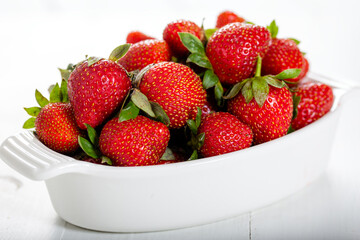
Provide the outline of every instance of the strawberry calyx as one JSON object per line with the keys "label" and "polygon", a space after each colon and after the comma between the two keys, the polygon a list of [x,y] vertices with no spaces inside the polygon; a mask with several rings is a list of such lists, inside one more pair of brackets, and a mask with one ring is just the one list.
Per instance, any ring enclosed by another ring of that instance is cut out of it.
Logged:
{"label": "strawberry calyx", "polygon": [[278,33],[279,28],[278,27],[276,24],[275,20],[274,20],[270,23],[271,24],[265,27],[270,31],[271,37],[272,38],[276,38]]}
{"label": "strawberry calyx", "polygon": [[167,126],[171,125],[170,124],[170,120],[166,113],[163,109],[157,102],[149,101],[147,97],[138,89],[134,88],[131,93],[127,98],[131,97],[123,102],[128,104],[122,106],[118,117],[120,122],[125,121],[136,118],[140,114],[140,110],[144,113],[150,118],[155,120],[161,122]]}
{"label": "strawberry calyx", "polygon": [[[278,35],[279,28],[276,23],[274,19],[266,28],[270,31],[271,37],[272,38],[277,38],[277,33]],[[293,38],[287,38],[295,42],[296,45],[299,45],[300,43],[301,42],[297,39]]]}
{"label": "strawberry calyx", "polygon": [[287,69],[276,75],[269,75],[261,76],[261,71],[262,57],[258,56],[256,69],[255,72],[255,76],[251,78],[246,79],[234,85],[223,98],[226,99],[230,99],[236,96],[240,92],[244,97],[247,104],[254,98],[258,105],[262,107],[266,100],[268,96],[269,90],[269,85],[273,87],[280,88],[285,87],[289,89],[286,83],[288,82],[284,79],[295,78],[301,73],[301,69]]}
{"label": "strawberry calyx", "polygon": [[112,165],[112,163],[111,159],[103,155],[99,149],[99,138],[97,133],[95,129],[90,126],[89,124],[84,124],[87,128],[88,139],[83,137],[79,135],[78,138],[78,142],[82,150],[90,157],[97,160],[99,159],[101,163],[102,164],[107,163],[105,164]]}
{"label": "strawberry calyx", "polygon": [[[187,58],[186,62],[191,62],[203,68],[207,69],[203,77],[203,85],[204,89],[208,89],[214,87],[215,98],[218,106],[223,106],[224,103],[223,98],[224,90],[222,85],[219,79],[215,73],[211,64],[206,54],[205,48],[202,42],[194,35],[190,33],[182,32],[178,33],[181,41],[185,47],[189,50],[191,54]],[[208,32],[212,35],[216,30]],[[206,30],[205,33],[206,36]]]}
{"label": "strawberry calyx", "polygon": [[201,123],[201,117],[202,113],[201,109],[197,106],[197,112],[195,120],[190,119],[185,123],[187,123],[187,127],[190,131],[190,139],[187,144],[187,145],[191,147],[193,151],[189,159],[187,160],[194,160],[198,159],[198,152],[203,145],[204,143],[205,137],[205,133],[202,133],[198,134],[198,129]]}
{"label": "strawberry calyx", "polygon": [[24,107],[24,109],[31,117],[24,122],[23,127],[25,129],[31,129],[35,127],[35,120],[38,115],[43,107],[44,107],[50,103],[62,102],[64,103],[69,101],[68,97],[67,88],[67,83],[65,79],[62,79],[61,84],[60,86],[57,82],[55,85],[50,86],[49,90],[50,94],[49,99],[48,99],[41,94],[41,92],[36,89],[35,92],[35,99],[39,106],[31,107],[28,108]]}

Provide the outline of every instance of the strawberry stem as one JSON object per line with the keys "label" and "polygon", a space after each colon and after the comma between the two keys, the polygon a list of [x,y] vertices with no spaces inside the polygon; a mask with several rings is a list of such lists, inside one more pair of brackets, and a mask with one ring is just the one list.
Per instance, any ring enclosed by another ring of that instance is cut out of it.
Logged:
{"label": "strawberry stem", "polygon": [[259,55],[257,58],[257,62],[255,74],[255,77],[260,77],[261,75],[261,71],[262,59]]}

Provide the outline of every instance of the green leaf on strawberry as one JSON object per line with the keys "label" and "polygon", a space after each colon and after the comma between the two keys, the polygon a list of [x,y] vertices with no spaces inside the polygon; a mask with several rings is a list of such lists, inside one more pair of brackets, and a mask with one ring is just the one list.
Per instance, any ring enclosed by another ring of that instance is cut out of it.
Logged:
{"label": "green leaf on strawberry", "polygon": [[300,74],[301,70],[302,69],[287,69],[285,70],[280,73],[276,75],[275,74],[275,78],[282,80],[287,79],[295,78],[296,77]]}
{"label": "green leaf on strawberry", "polygon": [[112,51],[109,57],[109,61],[110,60],[115,62],[124,56],[128,51],[131,46],[131,44],[127,43],[128,44],[124,44],[117,47]]}
{"label": "green leaf on strawberry", "polygon": [[35,94],[35,96],[36,100],[40,107],[42,107],[46,106],[49,102],[50,101],[46,98],[36,89]]}
{"label": "green leaf on strawberry", "polygon": [[201,67],[209,69],[212,69],[211,63],[210,62],[206,56],[206,55],[198,53],[191,53],[188,57],[186,61],[187,62],[191,62],[196,64]]}
{"label": "green leaf on strawberry", "polygon": [[170,120],[168,116],[164,110],[161,106],[161,105],[155,102],[151,101],[149,101],[151,105],[152,110],[154,113],[156,117],[156,121],[157,120],[161,122],[167,126],[171,125],[170,124]]}
{"label": "green leaf on strawberry", "polygon": [[219,29],[215,28],[213,29],[206,29],[205,32],[205,36],[208,41],[212,35]]}
{"label": "green leaf on strawberry", "polygon": [[79,136],[78,139],[79,144],[83,151],[89,156],[95,159],[97,159],[101,157],[101,154],[99,150],[95,148],[95,147],[90,141],[83,137]]}
{"label": "green leaf on strawberry", "polygon": [[61,102],[67,102],[69,101],[68,97],[67,82],[67,81],[63,79],[60,86],[61,96]]}
{"label": "green leaf on strawberry", "polygon": [[271,25],[267,26],[267,29],[270,31],[271,35],[272,38],[276,38],[278,33],[279,28],[278,27],[276,24],[275,20],[274,20],[269,24]]}
{"label": "green leaf on strawberry", "polygon": [[31,116],[35,117],[40,113],[41,109],[40,107],[32,107],[28,108],[24,108],[25,111]]}
{"label": "green leaf on strawberry", "polygon": [[255,77],[253,81],[252,82],[252,91],[255,99],[259,106],[262,107],[267,98],[269,91],[269,87],[266,81],[259,77]]}
{"label": "green leaf on strawberry", "polygon": [[138,116],[140,109],[131,101],[129,101],[127,105],[121,110],[119,116],[119,120],[120,122],[125,121],[136,118]]}
{"label": "green leaf on strawberry", "polygon": [[61,91],[60,87],[58,83],[56,83],[52,89],[50,93],[50,102],[53,103],[58,102],[62,102],[61,99]]}
{"label": "green leaf on strawberry", "polygon": [[98,62],[102,59],[104,58],[96,57],[89,57],[87,58],[88,64],[89,67]]}
{"label": "green leaf on strawberry", "polygon": [[134,104],[139,108],[146,113],[151,117],[155,118],[156,116],[152,109],[151,105],[147,97],[137,89],[134,89],[132,94],[131,95],[131,99]]}
{"label": "green leaf on strawberry", "polygon": [[202,42],[201,43],[200,39],[193,35],[193,34],[185,32],[181,32],[177,34],[179,35],[181,41],[186,48],[192,53],[197,53],[201,55],[205,55],[205,49]]}
{"label": "green leaf on strawberry", "polygon": [[34,117],[29,118],[26,122],[25,120],[25,123],[23,124],[23,128],[26,129],[30,129],[35,127],[35,122],[36,118]]}
{"label": "green leaf on strawberry", "polygon": [[213,70],[208,69],[207,71],[206,69],[203,79],[203,85],[204,89],[208,89],[215,86],[219,81],[219,79],[213,71]]}

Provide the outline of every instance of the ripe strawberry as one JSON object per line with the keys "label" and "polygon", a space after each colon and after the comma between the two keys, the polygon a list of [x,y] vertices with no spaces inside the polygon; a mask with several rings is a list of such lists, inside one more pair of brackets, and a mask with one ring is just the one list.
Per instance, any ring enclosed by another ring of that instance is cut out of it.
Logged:
{"label": "ripe strawberry", "polygon": [[298,112],[296,117],[292,121],[291,125],[294,130],[300,129],[317,120],[330,111],[333,104],[334,99],[333,92],[331,87],[325,84],[312,82],[307,82],[299,85],[295,94],[296,95],[301,97],[298,106]]}
{"label": "ripe strawberry", "polygon": [[239,16],[233,12],[229,11],[225,11],[223,12],[222,12],[218,15],[216,24],[216,28],[220,28],[230,23],[239,22],[241,22],[240,23],[245,21],[245,19]]}
{"label": "ripe strawberry", "polygon": [[202,121],[198,131],[200,133],[205,133],[205,138],[204,143],[200,150],[200,151],[204,157],[209,157],[227,153],[243,149],[251,146],[253,138],[253,135],[250,127],[244,124],[232,114],[225,112],[215,112],[206,116]]}
{"label": "ripe strawberry", "polygon": [[141,41],[150,39],[154,39],[154,38],[147,35],[139,31],[133,31],[129,33],[128,34],[126,39],[126,43],[133,43],[133,44]]}
{"label": "ripe strawberry", "polygon": [[298,77],[299,78],[299,82],[298,83],[306,76],[309,70],[309,64],[308,60],[304,57],[304,61],[303,64],[302,69]]}
{"label": "ripe strawberry", "polygon": [[92,127],[96,127],[103,123],[105,119],[111,116],[122,103],[129,91],[131,86],[131,82],[124,68],[112,61],[103,59],[99,60],[92,64],[88,63],[93,60],[88,59],[77,65],[68,80],[68,93],[70,101],[74,109],[75,118],[78,125],[81,129],[86,129],[86,123]]}
{"label": "ripe strawberry", "polygon": [[286,81],[293,84],[297,84],[300,80],[302,78],[306,75],[307,71],[306,66],[306,61],[302,53],[297,45],[299,41],[291,39],[283,39],[277,38],[278,28],[274,20],[267,28],[270,30],[272,40],[268,50],[263,58],[262,73],[264,75],[275,75],[287,69],[302,69],[302,71],[297,77],[290,79],[286,79]]}
{"label": "ripe strawberry", "polygon": [[118,62],[120,64],[128,71],[140,70],[150,64],[155,63],[166,61],[170,61],[171,57],[170,49],[168,45],[165,41],[161,40],[144,40],[146,41],[141,41],[132,45],[124,57],[120,58]]}
{"label": "ripe strawberry", "polygon": [[286,88],[277,88],[269,85],[269,93],[263,106],[261,108],[253,98],[249,103],[246,103],[244,96],[240,94],[228,102],[228,111],[233,114],[244,123],[250,126],[254,135],[254,144],[263,143],[280,137],[285,135],[289,129],[293,111],[293,104],[291,92]]}
{"label": "ripe strawberry", "polygon": [[209,40],[206,49],[206,54],[212,65],[215,73],[220,79],[221,83],[230,84],[234,84],[252,76],[254,72],[258,55],[263,56],[271,40],[269,30],[264,27],[260,26],[241,23],[232,23],[223,27],[214,33]]}
{"label": "ripe strawberry", "polygon": [[198,107],[202,107],[206,101],[206,93],[202,86],[201,80],[192,69],[182,64],[171,62],[164,62],[153,65],[144,75],[139,86],[140,91],[147,96],[148,100],[158,103],[163,108],[170,120],[170,128],[180,128],[184,126],[189,118],[192,111],[193,111]]}
{"label": "ripe strawberry", "polygon": [[[305,62],[303,55],[295,42],[291,39],[283,39],[273,38],[270,46],[263,59],[262,72],[263,75],[275,75],[287,69],[295,68],[302,69]],[[301,78],[301,72],[298,77],[291,79],[287,79],[286,81],[296,84]]]}
{"label": "ripe strawberry", "polygon": [[164,154],[170,137],[169,129],[162,123],[150,119],[143,116],[137,116],[136,118],[121,122],[116,118],[107,122],[101,132],[99,140],[99,144],[101,152],[112,160],[113,165],[118,166],[133,166],[152,165],[157,164],[160,158]]}
{"label": "ripe strawberry", "polygon": [[48,147],[53,150],[62,153],[67,154],[75,152],[79,147],[78,140],[78,136],[81,135],[81,131],[77,126],[70,103],[62,103],[50,103],[43,107],[40,112],[37,116],[35,122],[35,130],[40,141],[44,143]]}
{"label": "ripe strawberry", "polygon": [[184,47],[182,42],[181,41],[179,36],[178,33],[183,32],[191,33],[201,40],[204,38],[201,28],[198,25],[191,21],[185,20],[178,20],[168,24],[165,28],[163,32],[163,38],[169,45],[171,49],[173,54],[177,57],[185,57],[189,52],[186,47]]}

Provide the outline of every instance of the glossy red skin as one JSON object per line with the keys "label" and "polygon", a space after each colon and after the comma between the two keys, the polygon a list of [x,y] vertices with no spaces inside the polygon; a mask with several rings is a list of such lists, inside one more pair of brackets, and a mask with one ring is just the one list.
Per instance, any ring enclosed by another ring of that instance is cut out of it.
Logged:
{"label": "glossy red skin", "polygon": [[307,74],[309,70],[309,64],[308,60],[304,57],[303,65],[302,70],[298,77],[299,79],[298,83],[300,83],[302,79],[304,79]]}
{"label": "glossy red skin", "polygon": [[220,28],[230,23],[239,22],[244,22],[245,20],[244,18],[240,17],[236,14],[234,12],[228,11],[224,11],[218,15],[216,24],[216,28]]}
{"label": "glossy red skin", "polygon": [[191,112],[196,111],[197,107],[202,107],[206,101],[206,93],[202,86],[201,80],[192,69],[182,64],[171,62],[164,62],[156,64],[145,73],[142,79],[139,87],[141,92],[146,95],[149,100],[159,103],[170,119],[170,128],[180,128],[185,126],[187,120],[194,117]]}
{"label": "glossy red skin", "polygon": [[126,43],[133,43],[133,44],[141,41],[150,39],[154,39],[154,38],[147,35],[139,31],[133,31],[129,33],[128,34],[126,39]]}
{"label": "glossy red skin", "polygon": [[201,29],[198,25],[191,21],[185,20],[178,20],[168,24],[165,28],[163,32],[163,38],[169,45],[173,54],[177,57],[185,57],[189,52],[185,46],[182,43],[178,34],[178,33],[183,32],[191,33],[197,37],[201,40],[203,39],[203,34]]}
{"label": "glossy red skin", "polygon": [[254,135],[254,144],[260,144],[280,137],[286,135],[290,125],[293,112],[293,106],[292,95],[287,88],[281,88],[281,89],[269,86],[269,94],[263,106],[259,107],[254,98],[247,104],[242,94],[240,93],[228,102],[228,111],[236,116],[242,122],[251,127]]}
{"label": "glossy red skin", "polygon": [[[262,60],[262,75],[275,75],[287,69],[295,68],[300,69],[304,68],[305,61],[303,55],[297,45],[293,40],[289,39],[283,39],[273,38],[268,50]],[[305,76],[304,73],[300,73],[298,77],[291,79],[286,79],[286,81],[296,84],[301,78]]]}
{"label": "glossy red skin", "polygon": [[132,45],[128,51],[125,56],[118,60],[118,63],[122,65],[128,72],[136,70],[140,70],[150,64],[157,63],[165,61],[171,61],[171,54],[170,49],[168,45],[165,41],[161,40],[144,40],[146,41],[141,41]]}
{"label": "glossy red skin", "polygon": [[157,164],[159,160],[165,151],[170,137],[170,133],[167,127],[162,123],[150,119],[143,116],[138,116],[134,119],[131,119],[126,121],[120,122],[115,118],[107,122],[101,132],[99,139],[99,144],[102,154],[110,158],[114,166],[141,166]]}
{"label": "glossy red skin", "polygon": [[222,83],[231,85],[253,76],[255,69],[258,55],[263,56],[269,45],[271,40],[270,33],[265,27],[241,23],[238,22],[229,24],[221,28],[212,35],[208,42],[206,49],[206,54],[210,61],[216,74]]}
{"label": "glossy red skin", "polygon": [[205,157],[209,157],[223,154],[236,151],[250,147],[252,143],[253,137],[252,131],[249,126],[245,125],[237,118],[233,115],[229,113],[225,112],[215,112],[208,115],[203,119],[197,133],[205,133],[205,138],[204,143],[200,150],[201,154]]}
{"label": "glossy red skin", "polygon": [[85,61],[76,67],[68,79],[68,91],[69,99],[74,109],[75,118],[78,125],[81,129],[86,129],[85,122],[94,128],[100,125],[117,110],[124,100],[130,90],[131,82],[124,68],[112,61],[103,59],[88,67],[88,61]]}
{"label": "glossy red skin", "polygon": [[76,123],[71,105],[68,103],[51,103],[42,108],[35,121],[35,130],[40,141],[44,143],[49,148],[60,153],[69,154],[75,152],[79,147],[78,140],[78,136],[82,134]]}
{"label": "glossy red skin", "polygon": [[299,85],[296,90],[295,95],[302,97],[301,98],[298,107],[298,113],[296,118],[292,120],[291,124],[293,129],[296,130],[300,129],[312,123],[320,118],[330,111],[334,101],[334,97],[333,92],[331,87],[325,84],[312,82],[307,82]]}

